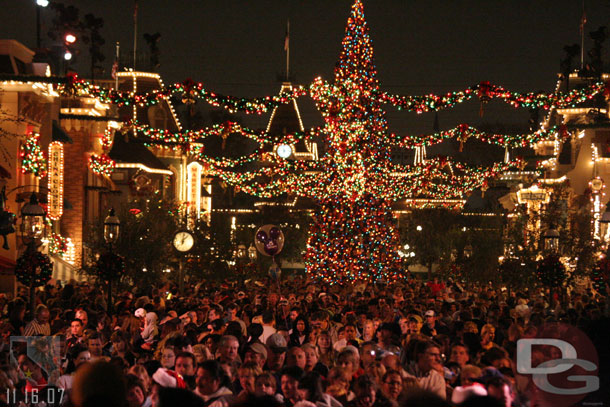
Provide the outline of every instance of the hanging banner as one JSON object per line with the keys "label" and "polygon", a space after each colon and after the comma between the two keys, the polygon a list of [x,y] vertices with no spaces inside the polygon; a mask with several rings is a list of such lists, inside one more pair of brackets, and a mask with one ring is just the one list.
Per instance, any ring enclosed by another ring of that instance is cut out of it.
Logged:
{"label": "hanging banner", "polygon": [[63,144],[58,141],[54,141],[49,146],[48,185],[48,215],[51,220],[59,220],[63,213],[64,174],[64,157]]}
{"label": "hanging banner", "polygon": [[199,216],[201,204],[201,186],[202,166],[197,162],[191,162],[187,167],[187,172],[188,176],[187,183],[188,192],[187,200],[189,204],[189,213],[190,215],[198,218]]}

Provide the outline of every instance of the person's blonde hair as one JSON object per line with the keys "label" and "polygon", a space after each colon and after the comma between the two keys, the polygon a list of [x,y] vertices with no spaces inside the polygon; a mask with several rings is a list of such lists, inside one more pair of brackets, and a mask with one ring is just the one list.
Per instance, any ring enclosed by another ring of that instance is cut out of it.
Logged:
{"label": "person's blonde hair", "polygon": [[256,377],[262,374],[262,370],[261,367],[255,362],[251,361],[241,365],[237,370],[237,371],[239,375],[242,371],[252,373],[254,377]]}
{"label": "person's blonde hair", "polygon": [[301,346],[301,348],[304,352],[307,349],[312,349],[315,353],[316,356],[319,360],[320,354],[320,353],[317,345],[315,345],[311,343],[306,343]]}
{"label": "person's blonde hair", "polygon": [[486,333],[491,332],[495,333],[496,329],[493,325],[489,324],[485,324],[481,329],[481,336],[485,335]]}

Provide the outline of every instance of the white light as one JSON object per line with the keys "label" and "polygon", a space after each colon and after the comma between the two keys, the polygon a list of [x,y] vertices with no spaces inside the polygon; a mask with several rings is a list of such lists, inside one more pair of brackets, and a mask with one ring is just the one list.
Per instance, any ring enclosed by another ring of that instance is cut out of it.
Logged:
{"label": "white light", "polygon": [[289,158],[292,154],[293,153],[292,148],[290,145],[284,144],[280,144],[277,148],[276,152],[279,157],[285,159]]}
{"label": "white light", "polygon": [[404,247],[405,250],[409,250],[410,246],[407,244],[405,244]]}
{"label": "white light", "polygon": [[68,51],[66,51],[64,55],[64,59],[69,61],[70,60],[72,59],[72,53]]}
{"label": "white light", "polygon": [[422,229],[422,226],[418,225],[416,228],[417,231],[422,231],[423,227]]}
{"label": "white light", "polygon": [[37,0],[36,3],[38,6],[43,7],[47,7],[49,5],[49,1],[47,0]]}
{"label": "white light", "polygon": [[71,44],[75,42],[77,37],[72,34],[66,34],[64,38],[65,42]]}
{"label": "white light", "polygon": [[416,254],[413,252],[412,251],[409,255],[411,256],[409,257],[415,257]]}

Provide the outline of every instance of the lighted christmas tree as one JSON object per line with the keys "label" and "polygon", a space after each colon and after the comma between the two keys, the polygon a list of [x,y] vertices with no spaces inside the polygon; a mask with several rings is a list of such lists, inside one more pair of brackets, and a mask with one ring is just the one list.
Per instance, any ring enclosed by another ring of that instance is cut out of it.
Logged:
{"label": "lighted christmas tree", "polygon": [[333,85],[323,83],[319,78],[314,85],[314,98],[326,122],[324,132],[330,152],[328,157],[330,174],[328,191],[335,191],[322,202],[310,234],[305,258],[308,272],[332,282],[340,282],[357,279],[376,280],[399,277],[401,272],[397,250],[399,239],[389,201],[384,198],[378,198],[374,191],[385,185],[385,175],[390,168],[389,141],[385,116],[376,97],[379,88],[373,56],[373,49],[361,2],[357,1],[353,6],[348,22],[341,55],[335,70],[335,81]]}

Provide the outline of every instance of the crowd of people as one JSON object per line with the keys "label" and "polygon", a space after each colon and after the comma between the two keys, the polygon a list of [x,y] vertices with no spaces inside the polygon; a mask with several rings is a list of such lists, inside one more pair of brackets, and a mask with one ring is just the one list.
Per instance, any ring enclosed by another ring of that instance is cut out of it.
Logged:
{"label": "crowd of people", "polygon": [[135,292],[125,290],[108,309],[102,288],[87,283],[49,284],[36,294],[34,307],[29,304],[29,290],[23,290],[14,298],[0,294],[2,368],[0,372],[0,405],[161,407],[178,406],[225,407],[233,406],[300,407],[492,406],[544,406],[529,377],[517,373],[514,359],[519,338],[532,338],[544,323],[565,323],[583,330],[596,345],[601,363],[608,359],[607,327],[609,313],[606,298],[590,291],[573,292],[559,300],[540,287],[514,293],[500,288],[461,285],[456,282],[409,280],[396,284],[324,284],[296,276],[286,281],[204,282],[186,288],[182,295],[172,283]]}

